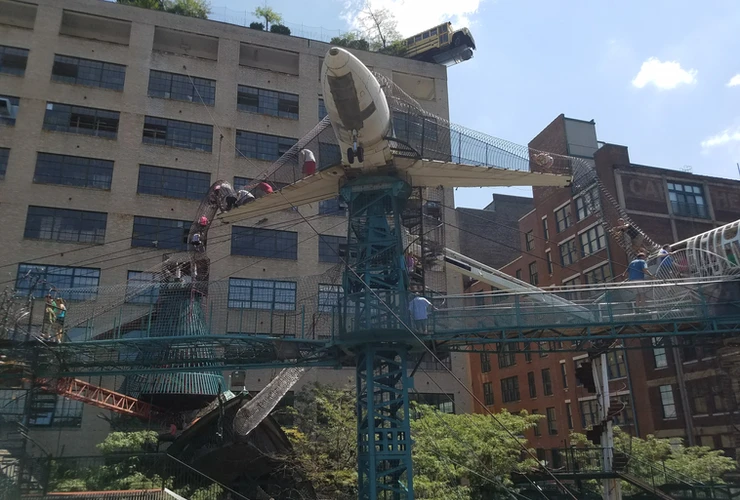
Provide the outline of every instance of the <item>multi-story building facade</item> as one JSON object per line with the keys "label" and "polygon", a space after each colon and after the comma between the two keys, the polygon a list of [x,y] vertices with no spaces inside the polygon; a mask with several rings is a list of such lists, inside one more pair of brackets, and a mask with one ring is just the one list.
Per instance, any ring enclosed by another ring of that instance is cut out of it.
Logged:
{"label": "multi-story building facade", "polygon": [[[684,438],[687,443],[711,446],[735,455],[735,446],[729,413],[735,410],[722,388],[717,357],[711,348],[693,346],[690,342],[655,344],[645,341],[634,341],[626,347],[642,349],[613,350],[607,355],[611,391],[626,407],[615,421],[622,428],[642,437],[648,434],[669,438]],[[533,149],[594,159],[598,177],[626,213],[658,244],[672,243],[740,218],[740,182],[631,163],[627,147],[597,142],[594,122],[569,119],[560,115],[529,143]],[[604,229],[585,197],[598,195],[602,203],[610,203],[588,188],[575,194],[568,189],[534,188],[534,209],[519,219],[520,255],[500,269],[539,287],[602,283],[618,279],[629,263],[624,251]],[[541,352],[471,356],[471,375],[477,396],[492,409],[526,410],[546,415],[541,427],[530,435],[530,443],[542,451],[567,445],[569,431],[582,431],[592,425],[597,417],[595,396],[577,383],[573,371],[588,355],[561,351],[558,344],[537,346]],[[491,289],[482,283],[474,283],[467,291],[474,292]]]}
{"label": "multi-story building facade", "polygon": [[460,207],[456,208],[459,233],[460,252],[468,257],[495,268],[499,268],[508,263],[517,256],[521,250],[518,245],[520,239],[518,225],[519,218],[532,210],[534,204],[532,198],[499,194],[493,194],[492,202],[483,209],[464,208]]}
{"label": "multi-story building facade", "polygon": [[[322,59],[329,47],[327,43],[247,29],[242,27],[95,0],[0,0],[0,98],[6,98],[18,113],[0,118],[0,221],[5,229],[1,267],[5,284],[27,292],[28,283],[19,278],[33,267],[58,288],[124,284],[161,262],[164,253],[183,250],[188,229],[203,196],[213,181],[221,178],[240,184],[261,174],[324,116],[320,82]],[[337,263],[313,232],[339,240],[347,234],[343,211],[328,215],[322,206],[310,205],[300,211],[312,220],[312,229],[295,212],[285,211],[270,217],[269,224],[283,229],[260,229],[274,251],[267,253],[237,237],[241,225],[214,227],[209,234],[210,277],[236,287],[230,280],[257,278],[267,283],[320,274]],[[55,455],[91,454],[110,429],[96,408],[49,394],[45,416],[31,420],[34,439]],[[435,115],[448,119],[447,74],[444,66],[367,52],[356,53],[370,68],[391,79]],[[420,396],[448,411],[470,411],[469,400],[452,376],[432,363],[425,363],[415,377]],[[354,370],[314,369],[294,389],[314,380],[343,384],[354,377]],[[272,370],[248,372],[244,385],[251,391],[259,390],[276,374]],[[453,356],[450,363],[458,377],[466,378],[465,356]],[[336,153],[330,144],[316,151],[320,163]],[[455,229],[447,230],[447,246],[457,248]],[[448,280],[451,294],[461,292],[460,280]],[[0,390],[0,404],[8,403],[13,395]],[[274,309],[275,303],[253,306]]]}

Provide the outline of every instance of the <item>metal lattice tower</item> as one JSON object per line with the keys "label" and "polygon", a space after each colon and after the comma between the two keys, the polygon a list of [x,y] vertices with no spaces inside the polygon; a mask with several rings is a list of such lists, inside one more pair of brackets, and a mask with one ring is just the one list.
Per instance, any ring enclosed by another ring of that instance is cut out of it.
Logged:
{"label": "metal lattice tower", "polygon": [[342,335],[347,343],[357,342],[356,353],[358,472],[359,499],[413,499],[413,487],[408,393],[411,382],[405,371],[411,337],[405,325],[409,324],[408,299],[409,276],[405,267],[402,217],[403,209],[411,193],[411,188],[405,181],[392,177],[363,177],[342,187],[342,195],[349,206],[348,240],[344,280],[343,319]]}

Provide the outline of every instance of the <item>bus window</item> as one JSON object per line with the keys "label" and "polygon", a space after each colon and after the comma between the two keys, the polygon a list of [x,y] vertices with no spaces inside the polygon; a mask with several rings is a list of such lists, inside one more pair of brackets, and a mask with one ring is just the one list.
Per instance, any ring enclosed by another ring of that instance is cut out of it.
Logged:
{"label": "bus window", "polygon": [[447,25],[441,25],[440,28],[440,33],[446,33],[447,31]]}
{"label": "bus window", "polygon": [[440,43],[443,44],[448,42],[448,34],[446,33],[440,36]]}
{"label": "bus window", "polygon": [[424,38],[422,39],[426,39],[429,38],[430,34],[429,32],[425,32],[426,33],[423,33],[422,37]]}
{"label": "bus window", "polygon": [[420,34],[415,36],[415,41],[417,41],[417,42],[422,40],[422,35]]}
{"label": "bus window", "polygon": [[433,28],[435,29],[430,30],[429,34],[431,35],[429,36],[436,36],[437,34],[437,30],[438,32],[437,28]]}
{"label": "bus window", "polygon": [[414,39],[413,37],[406,40],[406,45],[409,46],[413,45],[414,43]]}

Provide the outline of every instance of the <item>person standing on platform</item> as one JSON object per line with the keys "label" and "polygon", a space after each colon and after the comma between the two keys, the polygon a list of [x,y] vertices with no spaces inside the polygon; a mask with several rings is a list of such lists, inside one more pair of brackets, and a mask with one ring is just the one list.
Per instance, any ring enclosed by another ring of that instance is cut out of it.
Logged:
{"label": "person standing on platform", "polygon": [[316,162],[315,157],[312,151],[307,149],[304,149],[299,152],[299,162],[302,166],[303,173],[304,177],[312,175],[316,172]]}
{"label": "person standing on platform", "polygon": [[424,297],[417,294],[410,302],[409,307],[414,324],[415,329],[419,332],[424,334],[428,334],[428,308],[432,306],[431,302]]}
{"label": "person standing on platform", "polygon": [[[622,275],[623,278],[626,274],[628,281],[640,282],[645,280],[646,275],[654,277],[649,270],[646,262],[644,253],[638,253],[637,258],[632,261]],[[645,298],[646,294],[645,289],[641,287],[636,290],[636,307],[642,307],[646,305],[646,300]]]}

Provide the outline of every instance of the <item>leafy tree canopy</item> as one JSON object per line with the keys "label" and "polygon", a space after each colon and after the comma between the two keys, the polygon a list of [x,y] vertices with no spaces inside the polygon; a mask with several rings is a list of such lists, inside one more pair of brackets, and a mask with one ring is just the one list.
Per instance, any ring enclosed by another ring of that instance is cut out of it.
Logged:
{"label": "leafy tree canopy", "polygon": [[368,41],[363,38],[361,38],[356,34],[352,32],[349,32],[342,36],[335,37],[330,40],[330,44],[334,45],[358,50],[370,51],[370,45]]}
{"label": "leafy tree canopy", "polygon": [[265,19],[265,26],[268,30],[271,24],[278,24],[283,22],[282,15],[276,12],[270,7],[257,7],[253,13],[254,16]]}
{"label": "leafy tree canopy", "polygon": [[153,10],[159,10],[171,13],[197,18],[206,19],[211,10],[208,0],[117,0],[117,3],[136,6]]}
{"label": "leafy tree canopy", "polygon": [[[521,460],[522,446],[492,418],[486,415],[454,415],[442,413],[433,407],[415,405],[414,413],[417,418],[411,422],[414,445],[413,451],[415,494],[417,498],[433,500],[493,498],[500,490],[495,481],[509,481],[508,477],[512,471],[525,469],[538,465],[534,459]],[[336,499],[355,499],[357,494],[355,393],[351,390],[316,384],[306,388],[297,395],[295,407],[295,427],[286,431],[293,444],[298,464],[311,480],[320,496]],[[522,414],[516,416],[505,411],[497,415],[498,420],[516,436],[535,425],[542,416]]]}

